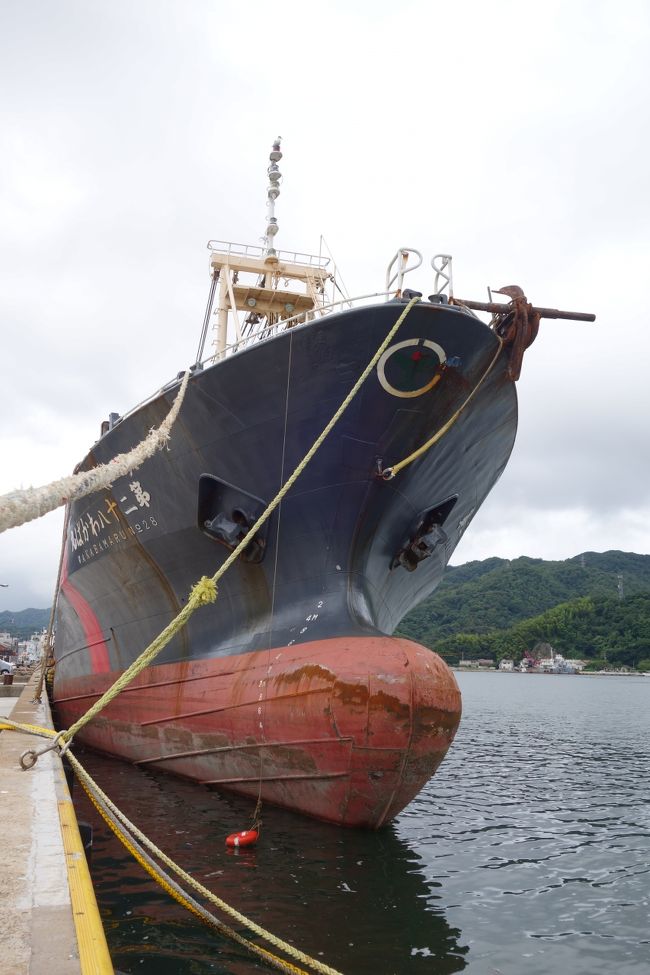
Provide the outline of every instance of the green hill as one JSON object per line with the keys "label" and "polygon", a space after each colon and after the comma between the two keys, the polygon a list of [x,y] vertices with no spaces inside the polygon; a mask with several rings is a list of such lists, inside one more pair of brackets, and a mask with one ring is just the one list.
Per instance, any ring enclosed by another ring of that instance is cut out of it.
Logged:
{"label": "green hill", "polygon": [[28,639],[32,634],[46,628],[49,622],[50,609],[41,609],[30,608],[19,611],[0,611],[0,631],[6,632],[21,639]]}
{"label": "green hill", "polygon": [[[548,561],[523,557],[509,561],[497,557],[448,568],[440,588],[401,622],[398,633],[434,649],[452,663],[464,658],[520,659],[525,649],[532,649],[537,642],[548,642],[564,656],[586,658],[615,665],[638,666],[646,661],[650,670],[650,556],[613,551],[602,553],[589,552],[564,561]],[[0,629],[24,638],[48,625],[48,609],[28,609],[17,612],[0,611]]]}
{"label": "green hill", "polygon": [[538,642],[549,642],[559,652],[567,656],[606,660],[613,664],[637,665],[650,657],[650,556],[612,551],[604,553],[585,553],[568,560],[555,562],[523,557],[512,561],[494,558],[449,568],[439,589],[400,623],[399,633],[438,651],[452,663],[462,657],[520,658],[525,649],[530,649]]}

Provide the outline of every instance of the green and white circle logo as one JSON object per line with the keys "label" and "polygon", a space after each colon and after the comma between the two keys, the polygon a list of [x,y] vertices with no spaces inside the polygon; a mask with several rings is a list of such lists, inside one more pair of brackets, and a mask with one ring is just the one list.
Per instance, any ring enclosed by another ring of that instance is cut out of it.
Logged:
{"label": "green and white circle logo", "polygon": [[419,397],[433,388],[441,378],[441,366],[446,362],[446,354],[442,347],[433,341],[414,338],[397,343],[388,348],[377,363],[377,373],[380,384],[387,393],[400,398],[410,398]]}

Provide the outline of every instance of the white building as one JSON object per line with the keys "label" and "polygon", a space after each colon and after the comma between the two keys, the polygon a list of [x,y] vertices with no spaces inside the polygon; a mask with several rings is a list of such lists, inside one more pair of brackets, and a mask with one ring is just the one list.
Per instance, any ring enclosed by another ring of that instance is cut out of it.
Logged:
{"label": "white building", "polygon": [[586,667],[587,661],[578,659],[571,659],[567,658],[565,662],[572,670],[575,673],[581,673],[584,669]]}

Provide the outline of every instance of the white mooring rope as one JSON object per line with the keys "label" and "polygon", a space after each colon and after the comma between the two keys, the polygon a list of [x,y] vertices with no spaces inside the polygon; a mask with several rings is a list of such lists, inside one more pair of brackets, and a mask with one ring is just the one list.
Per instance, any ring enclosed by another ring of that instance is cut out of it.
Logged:
{"label": "white mooring rope", "polygon": [[106,464],[62,478],[45,486],[13,491],[0,497],[0,533],[28,522],[52,511],[66,503],[86,496],[109,486],[118,478],[133,471],[156,452],[166,445],[183,401],[190,375],[188,370],[184,376],[177,396],[166,418],[157,429],[152,429],[144,440],[127,453],[119,454]]}

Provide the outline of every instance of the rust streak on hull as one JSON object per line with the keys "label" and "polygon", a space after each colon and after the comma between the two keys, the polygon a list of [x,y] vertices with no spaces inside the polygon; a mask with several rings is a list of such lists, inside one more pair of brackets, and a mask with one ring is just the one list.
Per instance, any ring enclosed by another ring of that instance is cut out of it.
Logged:
{"label": "rust streak on hull", "polygon": [[[460,693],[453,675],[438,655],[408,640],[381,636],[335,638],[234,656],[184,662],[154,666],[137,680],[127,698],[119,697],[79,735],[89,745],[140,764],[158,765],[179,775],[255,798],[261,786],[263,800],[339,824],[377,828],[397,815],[433,775],[453,740],[461,715]],[[98,676],[73,678],[57,686],[57,704],[63,725],[68,725],[84,711],[83,697],[97,691]],[[106,687],[115,675],[106,674]]]}

